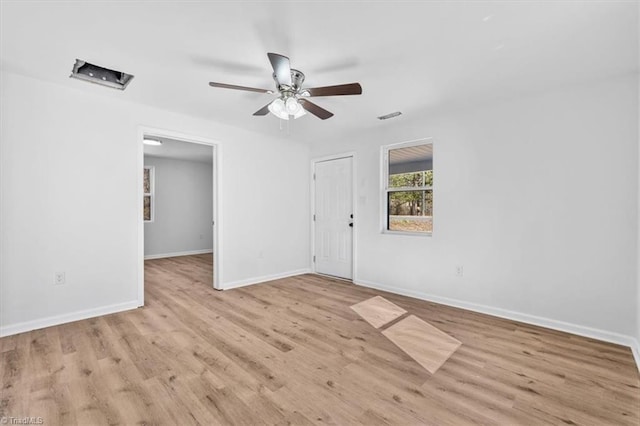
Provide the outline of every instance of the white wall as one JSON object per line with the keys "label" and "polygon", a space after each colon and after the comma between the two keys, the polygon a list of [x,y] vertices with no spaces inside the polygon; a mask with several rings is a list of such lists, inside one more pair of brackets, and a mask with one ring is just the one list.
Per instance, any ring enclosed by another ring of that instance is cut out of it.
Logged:
{"label": "white wall", "polygon": [[[74,90],[3,71],[1,87],[1,214],[0,333],[4,334],[115,309],[135,306],[138,258],[137,225],[141,213],[137,200],[138,157],[138,133],[140,125],[170,130],[220,141],[220,216],[222,260],[221,286],[308,268],[308,148],[289,139],[271,138],[215,123],[96,95],[90,91]],[[65,271],[67,284],[53,286],[55,271]]]}
{"label": "white wall", "polygon": [[[308,268],[308,158],[354,150],[358,155],[357,279],[370,284],[518,312],[628,336],[639,335],[637,266],[638,210],[638,76],[546,93],[530,98],[435,116],[422,116],[407,110],[404,116],[357,135],[340,135],[307,148],[289,140],[270,138],[211,122],[90,94],[3,72],[0,92],[2,112],[0,155],[1,179],[0,334],[71,318],[70,314],[133,306],[136,300],[137,243],[136,228],[140,210],[136,196],[138,125],[157,127],[219,140],[221,161],[222,286]],[[426,137],[434,137],[436,180],[434,234],[431,238],[383,235],[379,231],[379,147],[384,144]],[[67,284],[54,287],[53,274],[65,270]],[[454,277],[454,265],[464,264],[465,277]]]}
{"label": "white wall", "polygon": [[[357,154],[358,179],[357,254],[357,280],[366,284],[532,320],[559,325],[558,321],[576,325],[569,328],[585,332],[590,328],[631,337],[636,333],[637,290],[636,285],[636,245],[638,222],[638,82],[636,75],[538,95],[431,117],[412,110],[394,121],[382,122],[366,133],[321,141],[312,147],[311,158],[354,150]],[[434,232],[432,238],[380,234],[380,145],[422,138],[434,137]],[[464,265],[464,277],[455,277],[455,265]]]}
{"label": "white wall", "polygon": [[213,218],[213,171],[211,163],[155,157],[144,155],[144,166],[154,166],[154,213],[153,221],[144,223],[144,256],[153,256],[198,251],[213,250],[212,222]]}
{"label": "white wall", "polygon": [[[638,229],[638,239],[636,243],[637,262],[636,269],[636,324],[634,356],[636,357],[636,364],[640,370],[640,106],[638,108],[638,119],[637,123],[638,127],[638,161],[637,165],[638,175]],[[638,69],[640,69],[640,4],[638,4],[636,17],[637,17],[636,31],[638,31],[636,38],[638,46]],[[640,72],[635,76],[638,81],[638,103],[640,104]]]}
{"label": "white wall", "polygon": [[[638,152],[639,153],[638,164],[638,239],[636,248],[638,257],[637,260],[637,290],[636,321],[637,319],[635,336],[636,338],[634,354],[636,358],[636,363],[640,370],[640,108],[639,106],[638,115],[638,143],[639,147]],[[640,69],[640,5],[638,8],[636,29],[638,32],[636,39],[638,43],[638,69]],[[640,83],[638,84],[638,99],[640,104]],[[640,72],[636,77],[640,81]]]}
{"label": "white wall", "polygon": [[[637,285],[636,292],[636,326],[634,354],[638,368],[640,369],[640,106],[638,109],[638,117],[637,121],[638,129],[638,189],[638,215],[637,219],[638,225],[637,232],[638,230],[638,239],[636,245],[637,260],[636,281]],[[640,105],[640,83],[638,85],[638,101]],[[640,33],[639,35],[639,53],[640,51]],[[640,72],[636,77],[640,81]],[[639,9],[639,24],[640,22],[640,7]]]}

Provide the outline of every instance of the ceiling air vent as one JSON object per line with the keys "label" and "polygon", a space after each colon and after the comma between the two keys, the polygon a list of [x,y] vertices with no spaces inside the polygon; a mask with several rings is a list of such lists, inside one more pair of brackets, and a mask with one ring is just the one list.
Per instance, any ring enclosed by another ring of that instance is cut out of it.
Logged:
{"label": "ceiling air vent", "polygon": [[132,75],[98,66],[79,59],[76,59],[72,72],[71,77],[113,88],[121,90],[124,90],[133,78],[134,76]]}
{"label": "ceiling air vent", "polygon": [[399,111],[397,111],[392,113],[377,117],[380,120],[385,120],[389,119],[394,118],[401,115],[402,113]]}

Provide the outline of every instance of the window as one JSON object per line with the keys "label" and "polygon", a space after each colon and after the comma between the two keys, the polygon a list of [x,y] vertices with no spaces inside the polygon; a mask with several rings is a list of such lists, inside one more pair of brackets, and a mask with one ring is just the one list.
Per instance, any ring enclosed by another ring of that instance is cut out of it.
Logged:
{"label": "window", "polygon": [[383,188],[384,212],[384,231],[428,235],[433,232],[433,143],[427,139],[418,141],[392,145],[383,147],[383,158],[384,184]]}
{"label": "window", "polygon": [[143,173],[143,218],[145,222],[152,222],[154,217],[154,168],[150,166],[145,166]]}

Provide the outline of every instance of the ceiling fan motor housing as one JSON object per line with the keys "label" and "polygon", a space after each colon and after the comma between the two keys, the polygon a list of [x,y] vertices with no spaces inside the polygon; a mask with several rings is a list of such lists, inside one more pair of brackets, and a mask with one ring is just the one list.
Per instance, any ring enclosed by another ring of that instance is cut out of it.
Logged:
{"label": "ceiling fan motor housing", "polygon": [[[290,69],[291,79],[291,84],[290,88],[293,92],[297,92],[301,88],[303,83],[305,79],[305,75],[301,71],[294,69]],[[280,85],[278,81],[277,77],[275,73],[273,73],[273,77],[276,82],[276,85],[279,91],[285,91],[289,88],[285,85]]]}

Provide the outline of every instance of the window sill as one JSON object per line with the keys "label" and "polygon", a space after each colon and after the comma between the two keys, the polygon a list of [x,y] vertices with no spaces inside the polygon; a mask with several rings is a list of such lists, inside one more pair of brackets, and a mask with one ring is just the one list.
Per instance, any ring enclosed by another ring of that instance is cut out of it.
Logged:
{"label": "window sill", "polygon": [[432,232],[416,232],[402,231],[382,230],[381,232],[382,234],[391,235],[407,236],[428,237],[432,237]]}

